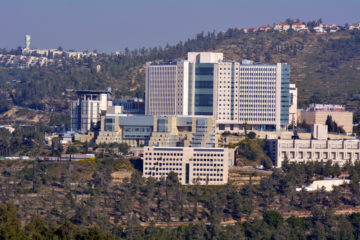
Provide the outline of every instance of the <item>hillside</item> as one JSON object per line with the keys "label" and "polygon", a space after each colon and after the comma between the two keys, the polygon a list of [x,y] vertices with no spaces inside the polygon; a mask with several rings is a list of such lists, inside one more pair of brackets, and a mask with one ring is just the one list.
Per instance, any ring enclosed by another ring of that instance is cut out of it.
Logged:
{"label": "hillside", "polygon": [[[240,60],[245,58],[267,63],[288,62],[291,66],[291,82],[297,84],[299,91],[299,107],[304,107],[311,102],[345,104],[349,110],[360,112],[360,33],[356,31],[345,31],[333,33],[327,33],[267,32],[245,33],[240,30],[230,29],[228,31],[219,33],[198,34],[194,39],[179,43],[175,46],[168,46],[164,48],[138,49],[131,51],[127,51],[122,55],[110,55],[100,54],[96,57],[89,57],[77,62],[66,60],[59,66],[53,66],[46,68],[34,68],[25,70],[4,68],[0,70],[0,111],[8,110],[13,105],[21,106],[40,110],[60,112],[69,111],[69,102],[71,95],[64,90],[69,89],[103,89],[109,85],[117,97],[126,95],[131,96],[143,96],[145,75],[144,71],[146,61],[163,61],[185,57],[188,51],[213,51],[224,52],[225,59]],[[101,65],[101,72],[96,71],[96,65]]]}

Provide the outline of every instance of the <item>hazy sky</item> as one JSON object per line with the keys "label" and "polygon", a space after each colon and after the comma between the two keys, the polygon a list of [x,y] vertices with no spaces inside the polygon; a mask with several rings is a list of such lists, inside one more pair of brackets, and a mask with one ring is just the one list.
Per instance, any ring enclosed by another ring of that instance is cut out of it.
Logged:
{"label": "hazy sky", "polygon": [[25,34],[31,34],[31,47],[36,48],[56,48],[61,45],[64,49],[89,50],[97,50],[103,52],[123,51],[125,47],[134,48],[163,46],[167,43],[172,44],[194,37],[196,33],[211,31],[221,31],[231,27],[245,28],[268,24],[272,26],[276,22],[282,21],[288,18],[299,18],[304,21],[313,20],[320,18],[326,23],[343,25],[360,21],[360,0],[239,0],[0,0],[0,48],[14,48],[24,45]]}

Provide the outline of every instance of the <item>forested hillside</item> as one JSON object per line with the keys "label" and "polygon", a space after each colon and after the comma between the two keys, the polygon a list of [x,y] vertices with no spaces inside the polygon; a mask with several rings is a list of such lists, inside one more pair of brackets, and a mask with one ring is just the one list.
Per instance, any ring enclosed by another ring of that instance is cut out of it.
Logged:
{"label": "forested hillside", "polygon": [[[239,60],[246,58],[265,63],[288,62],[291,66],[291,82],[297,84],[299,91],[299,106],[303,107],[312,102],[323,103],[345,104],[351,110],[360,112],[360,31],[342,31],[334,33],[315,33],[279,32],[271,31],[267,32],[245,33],[241,30],[230,29],[225,32],[203,34],[199,34],[193,39],[163,48],[137,49],[132,51],[126,50],[123,55],[112,55],[100,54],[96,57],[85,58],[80,61],[64,60],[61,64],[44,68],[33,68],[24,70],[4,68],[0,69],[0,112],[4,112],[14,105],[47,111],[63,112],[69,110],[69,95],[65,89],[103,89],[108,86],[112,87],[116,97],[125,96],[143,96],[145,75],[144,70],[146,61],[163,61],[185,57],[188,51],[215,51],[224,52],[226,59]],[[101,65],[101,71],[96,71],[97,65]]]}

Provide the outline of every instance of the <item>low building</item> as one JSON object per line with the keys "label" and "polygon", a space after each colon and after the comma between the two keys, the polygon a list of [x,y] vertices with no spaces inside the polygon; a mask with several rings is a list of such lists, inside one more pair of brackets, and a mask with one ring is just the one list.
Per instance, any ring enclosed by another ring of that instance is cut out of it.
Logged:
{"label": "low building", "polygon": [[163,177],[167,177],[170,172],[174,172],[177,173],[180,183],[188,185],[196,184],[221,185],[228,183],[228,167],[234,162],[233,155],[234,157],[233,150],[221,148],[201,148],[175,147],[171,148],[157,147],[144,147],[143,166],[143,177],[152,177],[159,180]]}
{"label": "low building", "polygon": [[279,23],[274,26],[274,30],[282,32],[282,31],[286,31],[290,29],[290,25],[285,23]]}
{"label": "low building", "polygon": [[264,26],[260,26],[259,31],[262,31],[266,32],[270,30],[272,30],[272,28],[271,27],[267,25],[262,25]]}
{"label": "low building", "polygon": [[[315,191],[324,190],[328,192],[333,191],[335,187],[350,183],[350,180],[348,179],[326,179],[324,180],[317,180],[306,186],[304,188],[307,191]],[[297,188],[296,191],[301,191],[303,188]]]}
{"label": "low building", "polygon": [[308,140],[300,139],[275,139],[267,140],[268,147],[270,151],[270,156],[275,164],[276,167],[281,167],[284,160],[287,159],[291,162],[300,163],[298,162],[317,161],[325,161],[331,160],[334,164],[336,163],[342,166],[348,161],[352,162],[360,160],[360,142],[358,139],[354,140],[328,140],[327,135],[327,128],[323,126],[315,125],[312,132],[313,139]]}
{"label": "low building", "polygon": [[323,24],[318,24],[320,25],[316,25],[313,29],[314,31],[318,33],[322,33],[326,32],[326,31]]}
{"label": "low building", "polygon": [[356,30],[354,29],[360,30],[360,23],[353,23],[353,24],[349,26],[349,30]]}
{"label": "low building", "polygon": [[291,27],[293,30],[298,32],[303,31],[307,31],[308,29],[304,23],[293,23]]}
{"label": "low building", "polygon": [[215,117],[199,116],[161,116],[139,115],[111,114],[107,114],[101,117],[101,126],[95,143],[111,143],[115,142],[120,143],[126,143],[133,147],[146,146],[158,146],[171,147],[182,146],[205,147],[216,147],[218,138],[215,134]]}
{"label": "low building", "polygon": [[345,111],[345,107],[341,105],[323,104],[312,104],[305,110],[299,111],[298,114],[299,122],[304,122],[308,124],[325,124],[328,116],[331,116],[333,121],[335,121],[339,127],[341,126],[349,136],[353,133],[353,113],[351,112]]}

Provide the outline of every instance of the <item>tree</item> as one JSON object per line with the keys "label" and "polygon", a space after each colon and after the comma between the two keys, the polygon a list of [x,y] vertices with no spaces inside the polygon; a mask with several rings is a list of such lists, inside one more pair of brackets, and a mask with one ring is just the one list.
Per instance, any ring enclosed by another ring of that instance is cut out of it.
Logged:
{"label": "tree", "polygon": [[256,133],[252,131],[248,133],[247,136],[249,139],[255,139],[256,137]]}
{"label": "tree", "polygon": [[9,204],[3,204],[1,205],[0,206],[0,239],[24,239],[25,236],[23,234],[21,230],[21,224],[20,220],[16,217],[16,210],[14,206]]}
{"label": "tree", "polygon": [[274,210],[264,211],[263,218],[264,222],[265,222],[269,225],[275,228],[277,228],[281,225],[282,225],[284,220],[281,214],[277,211]]}

